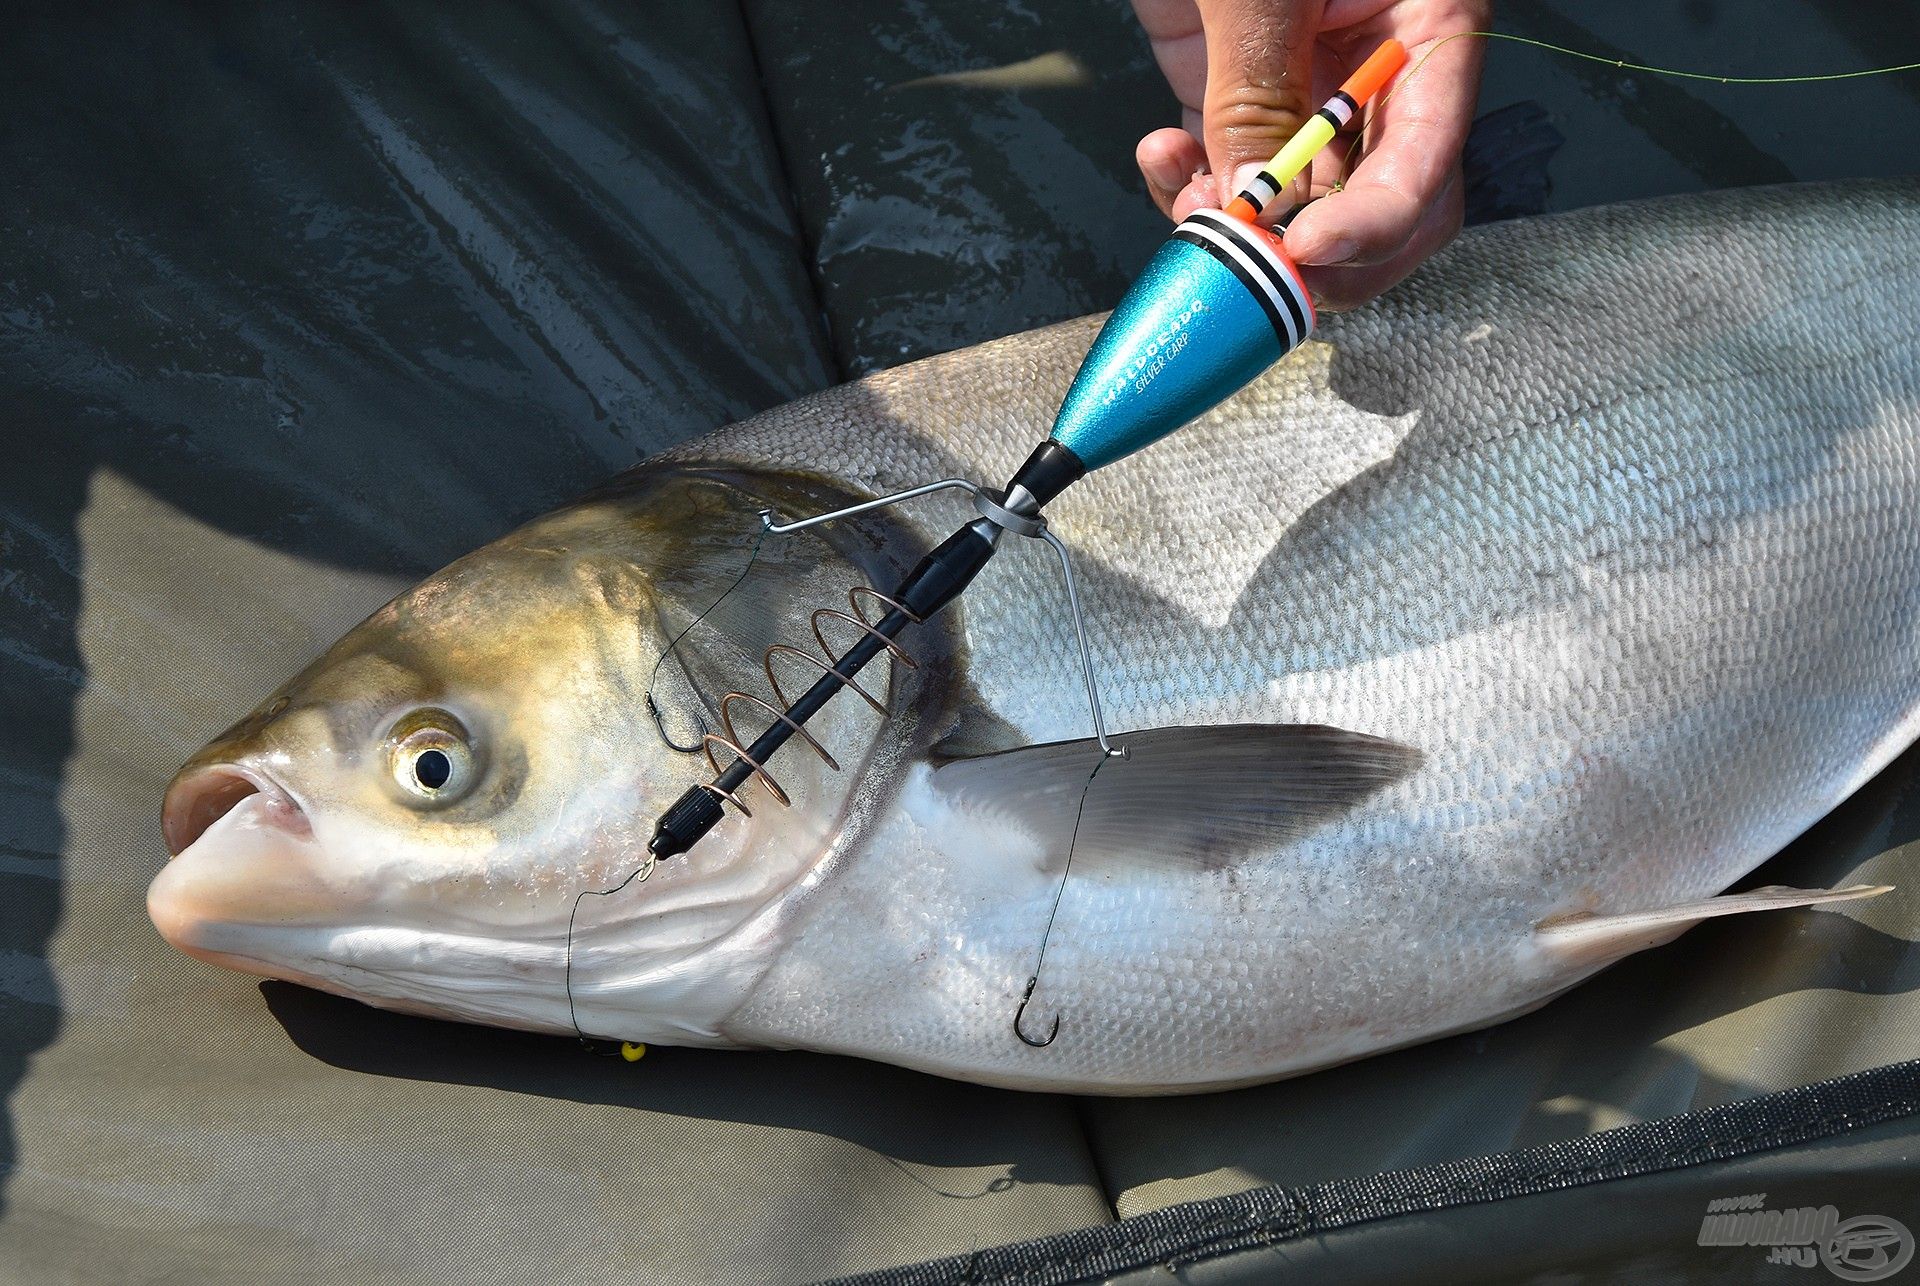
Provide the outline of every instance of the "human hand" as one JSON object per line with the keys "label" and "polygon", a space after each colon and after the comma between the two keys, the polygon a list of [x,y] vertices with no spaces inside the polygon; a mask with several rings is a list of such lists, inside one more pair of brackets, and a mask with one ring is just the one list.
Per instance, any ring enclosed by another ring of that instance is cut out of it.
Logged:
{"label": "human hand", "polygon": [[1222,207],[1384,39],[1399,39],[1409,50],[1409,68],[1372,107],[1366,151],[1353,147],[1361,116],[1317,156],[1309,172],[1266,208],[1276,214],[1309,197],[1320,197],[1292,220],[1283,243],[1320,305],[1334,311],[1358,306],[1396,283],[1459,231],[1464,210],[1460,160],[1477,96],[1482,50],[1480,40],[1453,40],[1423,63],[1427,50],[1450,35],[1485,29],[1491,0],[1132,0],[1162,69],[1183,106],[1183,128],[1158,129],[1141,139],[1135,155],[1155,204],[1177,222],[1197,207]]}

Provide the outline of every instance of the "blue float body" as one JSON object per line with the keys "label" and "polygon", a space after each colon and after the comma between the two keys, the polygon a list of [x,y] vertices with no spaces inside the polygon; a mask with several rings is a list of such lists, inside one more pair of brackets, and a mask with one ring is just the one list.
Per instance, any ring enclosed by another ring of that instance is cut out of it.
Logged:
{"label": "blue float body", "polygon": [[[1050,436],[1075,454],[1091,471],[1149,445],[1199,416],[1253,381],[1311,329],[1311,309],[1289,263],[1283,271],[1306,320],[1284,336],[1271,307],[1256,295],[1243,258],[1240,272],[1228,266],[1226,256],[1175,235],[1156,254],[1103,326],[1061,406]],[[1259,246],[1270,263],[1280,256]],[[1246,238],[1251,247],[1259,234]]]}

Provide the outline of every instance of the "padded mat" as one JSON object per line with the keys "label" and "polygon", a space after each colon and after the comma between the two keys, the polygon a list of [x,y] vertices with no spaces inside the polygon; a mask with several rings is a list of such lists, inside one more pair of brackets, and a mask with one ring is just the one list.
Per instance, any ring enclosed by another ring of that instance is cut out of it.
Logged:
{"label": "padded mat", "polygon": [[1176,119],[1178,109],[1125,0],[1081,0],[1068,4],[821,4],[795,0],[744,0],[837,361],[850,376],[1112,306],[1167,229],[1147,199],[1133,159],[1133,143],[1148,130]]}

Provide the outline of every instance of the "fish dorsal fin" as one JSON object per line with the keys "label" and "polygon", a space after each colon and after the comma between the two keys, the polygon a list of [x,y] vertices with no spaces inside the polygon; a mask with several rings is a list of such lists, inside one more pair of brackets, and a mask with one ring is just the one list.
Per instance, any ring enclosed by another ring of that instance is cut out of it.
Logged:
{"label": "fish dorsal fin", "polygon": [[1321,725],[1229,725],[1135,730],[1117,738],[1129,755],[1104,761],[1094,740],[1049,743],[942,763],[933,771],[932,786],[947,807],[975,824],[1018,828],[1036,841],[1050,866],[1065,860],[1070,842],[1075,863],[1118,863],[1195,868],[1228,866],[1297,838],[1349,810],[1411,772],[1423,758],[1417,750],[1393,741]]}
{"label": "fish dorsal fin", "polygon": [[1859,885],[1833,890],[1810,890],[1779,886],[1770,886],[1659,908],[1604,916],[1585,912],[1550,919],[1535,927],[1536,943],[1569,964],[1599,966],[1666,942],[1707,918],[1750,912],[1793,908],[1872,897],[1892,890],[1888,885]]}

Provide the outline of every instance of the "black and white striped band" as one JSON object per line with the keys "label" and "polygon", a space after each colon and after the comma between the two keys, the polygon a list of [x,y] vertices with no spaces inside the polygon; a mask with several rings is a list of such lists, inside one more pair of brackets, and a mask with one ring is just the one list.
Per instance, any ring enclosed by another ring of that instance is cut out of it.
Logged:
{"label": "black and white striped band", "polygon": [[1331,123],[1336,131],[1350,122],[1358,109],[1356,102],[1343,91],[1336,91],[1335,95],[1315,114]]}
{"label": "black and white striped band", "polygon": [[1313,306],[1293,270],[1267,243],[1264,237],[1233,217],[1216,210],[1195,210],[1173,233],[1174,238],[1204,249],[1238,278],[1266,314],[1275,331],[1283,353],[1302,343],[1312,331]]}
{"label": "black and white striped band", "polygon": [[1238,195],[1249,203],[1257,215],[1277,195],[1278,189],[1267,171],[1262,170]]}

